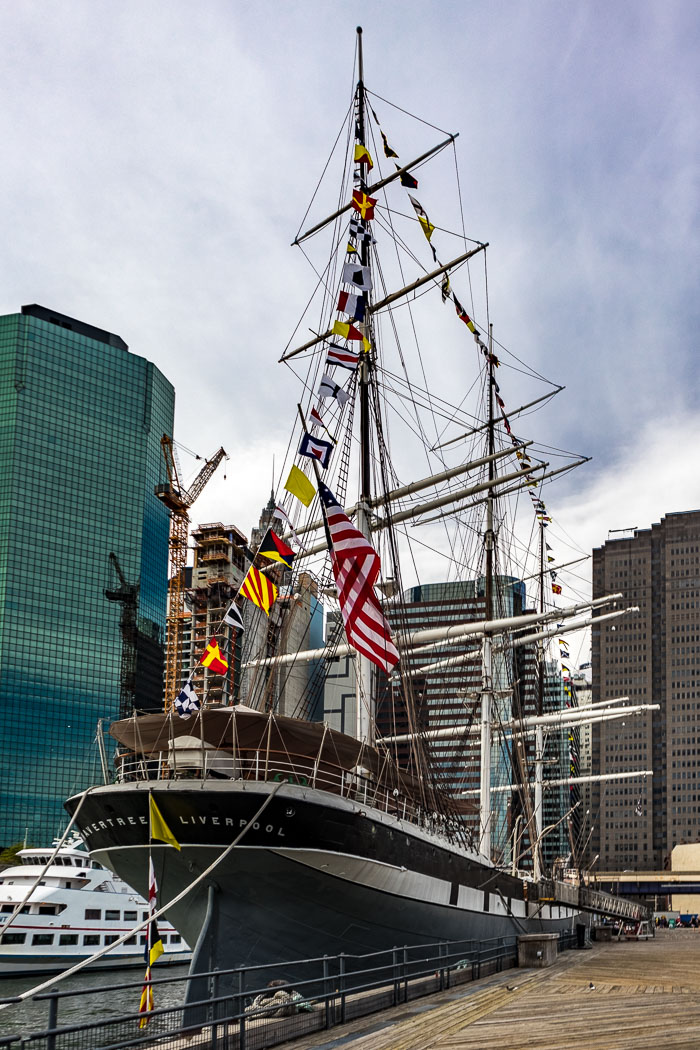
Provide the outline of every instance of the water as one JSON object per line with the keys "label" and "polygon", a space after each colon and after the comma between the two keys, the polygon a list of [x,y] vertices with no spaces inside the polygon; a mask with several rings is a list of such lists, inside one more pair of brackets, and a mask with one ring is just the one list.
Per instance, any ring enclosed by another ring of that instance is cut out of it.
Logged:
{"label": "water", "polygon": [[[86,970],[55,984],[49,991],[54,990],[63,992],[89,988],[92,994],[59,1000],[58,1021],[59,1026],[102,1020],[108,1017],[138,1011],[143,978],[143,973],[136,968],[129,967],[121,970],[93,971]],[[0,1010],[0,1037],[30,1033],[45,1029],[48,1022],[48,1000],[34,1000],[29,998],[22,1003],[10,1005]],[[50,975],[25,976],[0,979],[0,998],[16,996],[48,980]],[[182,979],[172,983],[154,987],[154,1008],[175,1006],[182,1003],[186,986]],[[153,970],[153,980],[174,977],[184,978],[188,971],[188,964],[170,965],[159,969],[156,963]],[[117,984],[130,984],[129,988],[105,993],[104,989]]]}

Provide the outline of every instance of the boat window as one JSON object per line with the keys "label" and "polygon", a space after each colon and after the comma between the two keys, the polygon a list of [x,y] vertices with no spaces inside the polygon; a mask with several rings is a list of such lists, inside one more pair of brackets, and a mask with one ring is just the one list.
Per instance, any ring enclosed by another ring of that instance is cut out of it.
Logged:
{"label": "boat window", "polygon": [[100,945],[100,936],[95,934],[87,934],[83,936],[83,945],[89,946]]}
{"label": "boat window", "polygon": [[127,945],[135,945],[136,943],[136,938],[137,937],[133,936],[129,938],[124,942]]}
{"label": "boat window", "polygon": [[181,943],[181,936],[178,934],[172,934],[170,937],[170,943],[173,944],[177,944]]}
{"label": "boat window", "polygon": [[132,921],[137,921],[137,911],[124,911],[123,917],[125,922]]}
{"label": "boat window", "polygon": [[70,934],[61,934],[59,937],[59,945],[63,946],[74,945],[78,945],[78,935]]}
{"label": "boat window", "polygon": [[53,944],[54,938],[54,934],[44,933],[34,934],[32,937],[32,945],[49,945]]}
{"label": "boat window", "polygon": [[54,860],[54,864],[61,866],[63,866],[65,860],[61,857],[55,857]]}
{"label": "boat window", "polygon": [[105,935],[104,940],[104,944],[107,945],[112,943],[118,939],[118,935]]}
{"label": "boat window", "polygon": [[38,907],[38,914],[43,915],[54,915],[58,913],[58,909],[56,905],[50,904],[40,904]]}
{"label": "boat window", "polygon": [[147,943],[147,936],[145,935],[141,935],[139,941],[140,945],[146,945]]}
{"label": "boat window", "polygon": [[14,944],[24,944],[26,939],[26,934],[24,933],[9,932],[3,934],[0,939],[0,943],[9,945]]}
{"label": "boat window", "polygon": [[61,884],[66,888],[72,888],[73,884],[74,883],[70,880],[66,880]]}
{"label": "boat window", "polygon": [[143,911],[141,915],[141,921],[145,921],[148,917],[148,912]]}
{"label": "boat window", "polygon": [[117,910],[111,910],[109,909],[105,911],[105,920],[120,920],[120,912]]}
{"label": "boat window", "polygon": [[[0,908],[0,912],[9,914],[14,912],[16,905],[12,904],[8,904],[4,905]],[[20,914],[28,914],[30,910],[29,906],[25,904],[20,910]]]}
{"label": "boat window", "polygon": [[94,919],[100,920],[102,916],[101,913],[101,909],[97,909],[87,908],[85,911],[85,920]]}

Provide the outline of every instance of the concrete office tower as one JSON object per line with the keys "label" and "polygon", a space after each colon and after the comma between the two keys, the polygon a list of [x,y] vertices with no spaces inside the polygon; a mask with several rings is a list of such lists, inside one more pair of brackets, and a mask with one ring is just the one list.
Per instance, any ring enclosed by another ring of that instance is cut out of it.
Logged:
{"label": "concrete office tower", "polygon": [[592,815],[597,818],[589,858],[599,854],[599,870],[662,869],[675,845],[700,838],[700,788],[698,784],[700,745],[700,511],[669,514],[649,529],[635,531],[631,536],[612,540],[593,551],[593,597],[612,592],[623,592],[622,605],[638,605],[641,612],[592,628],[594,702],[629,695],[631,702],[658,703],[661,710],[643,716],[595,724],[592,735],[592,773],[613,773],[639,769],[653,770],[653,778],[616,781],[594,785]]}
{"label": "concrete office tower", "polygon": [[[163,474],[160,438],[173,431],[174,388],[150,361],[131,353],[120,337],[39,306],[25,306],[21,313],[0,317],[0,844],[7,845],[25,839],[43,845],[65,825],[64,798],[96,781],[94,736],[98,719],[118,717],[122,647],[119,603],[105,599],[105,591],[116,585],[109,554],[115,552],[126,580],[139,585],[137,623],[146,638],[162,637],[165,625],[169,515],[153,493]],[[149,707],[155,698],[144,694],[136,673],[136,706]]]}
{"label": "concrete office tower", "polygon": [[[257,561],[257,566],[278,588],[277,598],[267,615],[246,599],[242,599],[242,611],[246,627],[241,646],[242,666],[236,688],[237,699],[259,710],[274,710],[277,714],[301,717],[313,720],[320,717],[322,705],[322,683],[319,672],[318,661],[293,663],[276,667],[246,667],[247,661],[255,661],[267,656],[288,654],[322,646],[323,634],[323,610],[318,598],[318,582],[307,572],[296,573],[280,563],[261,557]],[[262,510],[258,523],[251,531],[251,551],[256,553],[270,526],[279,536],[283,531],[282,521],[274,516],[275,500],[273,492],[267,504]]]}

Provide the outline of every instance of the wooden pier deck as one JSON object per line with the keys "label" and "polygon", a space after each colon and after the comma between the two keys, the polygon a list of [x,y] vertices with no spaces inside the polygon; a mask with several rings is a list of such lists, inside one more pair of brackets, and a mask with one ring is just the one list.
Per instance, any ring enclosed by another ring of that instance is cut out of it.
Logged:
{"label": "wooden pier deck", "polygon": [[655,940],[597,944],[590,950],[564,952],[553,966],[542,970],[512,969],[382,1013],[287,1044],[288,1050],[452,1050],[694,1050],[700,1049],[700,930],[661,930]]}

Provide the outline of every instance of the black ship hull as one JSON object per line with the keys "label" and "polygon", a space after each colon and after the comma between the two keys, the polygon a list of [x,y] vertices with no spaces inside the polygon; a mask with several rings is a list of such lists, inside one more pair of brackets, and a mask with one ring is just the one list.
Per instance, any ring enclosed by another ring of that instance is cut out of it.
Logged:
{"label": "black ship hull", "polygon": [[[356,955],[442,940],[481,940],[543,930],[551,932],[571,928],[575,909],[526,900],[527,884],[489,865],[476,855],[450,845],[446,838],[392,815],[319,790],[294,785],[224,780],[127,783],[89,790],[76,820],[92,854],[141,892],[147,891],[149,841],[148,788],[182,849],[153,842],[152,849],[161,905],[192,887],[168,912],[168,918],[194,948],[193,973],[243,966],[266,966],[292,960],[344,953]],[[82,795],[68,800],[68,811],[75,814]],[[240,842],[221,860],[222,854],[242,831]],[[244,829],[265,802],[260,818]],[[196,880],[211,864],[215,866],[202,880]]]}

